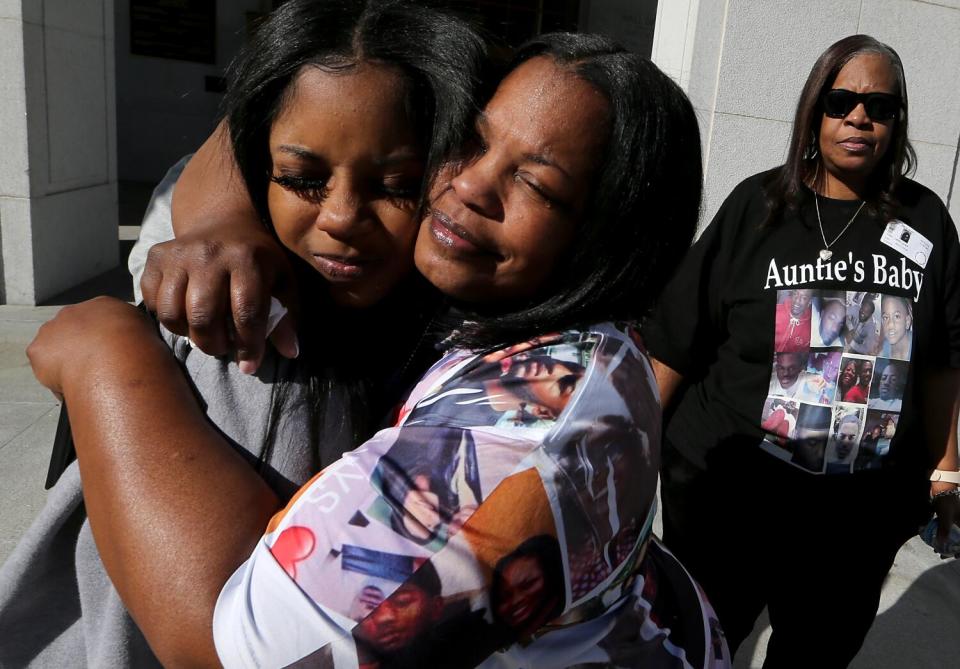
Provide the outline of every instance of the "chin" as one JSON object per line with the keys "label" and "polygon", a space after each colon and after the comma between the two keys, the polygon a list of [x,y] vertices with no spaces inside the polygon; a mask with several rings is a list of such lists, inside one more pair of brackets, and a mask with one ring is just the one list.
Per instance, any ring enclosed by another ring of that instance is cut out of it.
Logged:
{"label": "chin", "polygon": [[330,291],[330,296],[333,302],[338,306],[347,309],[362,309],[371,307],[381,301],[385,296],[382,292],[378,292],[359,290],[354,290],[347,288],[335,288]]}

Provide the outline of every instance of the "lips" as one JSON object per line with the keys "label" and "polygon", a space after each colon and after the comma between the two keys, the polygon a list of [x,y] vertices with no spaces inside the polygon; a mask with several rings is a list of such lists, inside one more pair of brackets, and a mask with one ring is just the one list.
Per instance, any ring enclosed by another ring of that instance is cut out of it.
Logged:
{"label": "lips", "polygon": [[371,260],[357,256],[350,257],[331,254],[323,254],[313,253],[314,263],[320,273],[328,280],[334,282],[346,282],[358,279],[369,273],[371,266]]}
{"label": "lips", "polygon": [[851,136],[838,141],[837,144],[848,151],[855,153],[865,153],[872,150],[874,143],[866,138],[857,136]]}
{"label": "lips", "polygon": [[431,234],[438,243],[449,249],[470,255],[498,255],[493,249],[493,245],[481,239],[472,232],[452,219],[445,213],[433,208],[430,212],[429,226]]}

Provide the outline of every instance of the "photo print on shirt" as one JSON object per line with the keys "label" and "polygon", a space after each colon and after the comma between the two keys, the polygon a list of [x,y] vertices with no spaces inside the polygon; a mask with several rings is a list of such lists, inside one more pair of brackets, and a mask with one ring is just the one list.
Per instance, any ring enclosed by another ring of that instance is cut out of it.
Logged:
{"label": "photo print on shirt", "polygon": [[854,464],[854,471],[876,469],[880,467],[882,459],[890,451],[890,444],[896,432],[899,413],[895,413],[868,409],[863,432]]}
{"label": "photo print on shirt", "polygon": [[[889,451],[904,396],[912,351],[913,329],[913,306],[909,298],[872,292],[797,288],[777,291],[775,311],[774,351],[768,394],[761,412],[759,425],[764,434],[762,449],[811,473],[834,475],[879,467]],[[864,439],[866,445],[861,455],[860,448]],[[878,425],[881,435],[873,435]]]}

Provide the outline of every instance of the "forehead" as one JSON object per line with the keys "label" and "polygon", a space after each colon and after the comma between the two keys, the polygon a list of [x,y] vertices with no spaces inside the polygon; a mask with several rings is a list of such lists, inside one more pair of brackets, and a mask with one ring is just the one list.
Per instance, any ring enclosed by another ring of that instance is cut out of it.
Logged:
{"label": "forehead", "polygon": [[539,561],[535,556],[529,555],[525,555],[514,559],[503,569],[504,576],[508,578],[512,576],[529,576],[531,572],[539,571]]}
{"label": "forehead", "polygon": [[486,107],[483,118],[497,130],[506,132],[512,141],[526,151],[556,157],[585,159],[594,156],[605,143],[609,125],[609,102],[599,90],[570,71],[558,65],[550,58],[541,56],[525,62],[508,74]]}
{"label": "forehead", "polygon": [[841,88],[857,92],[877,92],[898,93],[897,78],[892,64],[886,55],[877,53],[864,53],[856,56],[846,63],[838,74],[831,88]]}
{"label": "forehead", "polygon": [[283,135],[284,139],[309,144],[315,142],[334,145],[365,147],[378,152],[387,152],[395,146],[414,143],[412,124],[406,114],[407,87],[405,79],[395,69],[375,64],[361,63],[349,69],[335,72],[315,66],[305,66],[297,74],[285,93],[281,108],[271,128],[271,135]]}
{"label": "forehead", "polygon": [[778,365],[790,365],[799,364],[803,362],[804,357],[801,353],[786,352],[782,353],[778,353],[777,356],[776,361]]}

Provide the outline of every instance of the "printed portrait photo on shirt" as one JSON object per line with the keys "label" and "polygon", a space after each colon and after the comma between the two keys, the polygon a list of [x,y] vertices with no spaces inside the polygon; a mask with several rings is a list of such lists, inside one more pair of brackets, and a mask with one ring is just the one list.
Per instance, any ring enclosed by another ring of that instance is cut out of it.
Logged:
{"label": "printed portrait photo on shirt", "polygon": [[457,428],[431,428],[405,427],[400,430],[398,439],[380,459],[371,478],[371,484],[381,494],[365,512],[367,516],[383,523],[400,535],[433,551],[438,550],[462,525],[483,499],[476,445],[471,431]]}
{"label": "printed portrait photo on shirt", "polygon": [[807,369],[797,395],[798,399],[805,402],[824,405],[832,404],[835,398],[842,354],[840,350],[832,349],[812,349],[809,355]]}
{"label": "printed portrait photo on shirt", "polygon": [[765,433],[765,438],[781,446],[785,445],[788,439],[792,439],[795,435],[796,425],[800,406],[799,402],[777,397],[768,397],[765,403],[762,417],[761,426]]}
{"label": "printed portrait photo on shirt", "polygon": [[606,591],[626,560],[636,553],[642,541],[649,533],[649,524],[652,520],[654,499],[648,492],[656,488],[659,463],[654,445],[659,438],[659,433],[647,434],[650,425],[659,427],[660,410],[653,392],[645,392],[630,380],[649,375],[647,364],[636,352],[611,339],[595,350],[597,374],[605,374],[611,382],[609,386],[595,388],[578,400],[586,403],[585,410],[600,417],[589,423],[568,421],[558,426],[543,444],[550,461],[542,464],[541,469],[548,483],[553,485],[551,497],[558,506],[562,541],[569,560],[571,606],[577,606],[583,599]]}
{"label": "printed portrait photo on shirt", "polygon": [[870,395],[870,388],[875,372],[874,358],[856,357],[851,354],[845,354],[841,360],[835,399],[837,403],[842,402],[860,404],[866,404]]}
{"label": "printed portrait photo on shirt", "polygon": [[835,408],[833,413],[831,434],[826,445],[825,456],[825,470],[826,474],[850,473],[857,453],[857,449],[866,412],[864,407],[847,406],[841,405]]}
{"label": "printed portrait photo on shirt", "polygon": [[810,343],[812,347],[843,347],[846,337],[846,314],[845,293],[841,291],[835,291],[819,290],[814,292]]}
{"label": "printed portrait photo on shirt", "polygon": [[913,333],[913,306],[910,299],[905,297],[892,295],[882,295],[880,320],[882,339],[882,345],[878,354],[881,357],[907,361],[911,360]]}
{"label": "printed portrait photo on shirt", "polygon": [[846,299],[846,326],[845,351],[863,355],[876,355],[881,345],[880,324],[880,305],[879,294],[859,291],[848,291]]}
{"label": "printed portrait photo on shirt", "polygon": [[769,390],[769,395],[779,397],[798,398],[804,382],[812,376],[806,371],[809,357],[808,349],[798,351],[790,351],[778,352],[774,354],[772,375]]}
{"label": "printed portrait photo on shirt", "polygon": [[656,485],[657,463],[651,458],[649,438],[624,416],[610,415],[602,418],[600,424],[573,426],[576,432],[565,436],[559,441],[565,445],[561,453],[552,454],[558,467],[552,478],[559,506],[564,540],[569,560],[571,599],[573,603],[593,594],[637,549],[644,535],[650,510],[651,499],[642,493],[647,484]]}
{"label": "printed portrait photo on shirt", "polygon": [[788,439],[768,432],[761,443],[761,448],[775,457],[811,472],[821,473],[823,469],[824,453],[829,434],[832,411],[831,407],[790,401],[780,398],[768,397],[765,404],[765,411],[770,410],[767,416],[771,426],[776,422],[781,411],[789,417],[787,410],[795,403],[798,407],[795,421],[786,417],[787,424],[793,423],[792,432]]}
{"label": "printed portrait photo on shirt", "polygon": [[811,329],[814,291],[810,289],[778,290],[775,320],[775,327],[774,350],[778,352],[794,352],[805,351],[809,348],[811,339]]}
{"label": "printed portrait photo on shirt", "polygon": [[854,471],[880,468],[882,462],[882,458],[889,453],[891,440],[895,437],[899,414],[870,409],[868,411],[854,466]]}
{"label": "printed portrait photo on shirt", "polygon": [[[540,474],[533,467],[506,478],[496,492],[440,551],[419,565],[416,571],[369,613],[353,630],[360,666],[369,669],[408,667],[474,666],[492,652],[522,640],[562,613],[564,608],[566,587],[562,556],[553,515]],[[472,639],[469,649],[453,640]]]}
{"label": "printed portrait photo on shirt", "polygon": [[876,358],[876,369],[870,395],[869,406],[874,409],[898,412],[902,410],[902,405],[909,367],[909,363],[899,360],[890,360],[882,358]]}
{"label": "printed portrait photo on shirt", "polygon": [[550,428],[566,407],[578,387],[591,358],[596,341],[590,341],[539,345],[523,344],[511,349],[512,354],[504,357],[503,352],[477,359],[465,374],[457,379],[456,388],[448,391],[441,387],[424,398],[405,423],[409,426],[442,424],[469,427],[485,426]]}
{"label": "printed portrait photo on shirt", "polygon": [[800,408],[790,461],[801,468],[814,472],[821,472],[823,468],[824,452],[829,431],[832,412],[829,407],[803,404]]}

